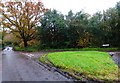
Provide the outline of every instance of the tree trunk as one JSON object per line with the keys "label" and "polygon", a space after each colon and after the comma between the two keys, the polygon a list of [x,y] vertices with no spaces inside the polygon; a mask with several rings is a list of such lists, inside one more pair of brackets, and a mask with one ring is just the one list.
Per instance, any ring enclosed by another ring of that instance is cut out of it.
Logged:
{"label": "tree trunk", "polygon": [[28,40],[24,39],[24,47],[26,48],[28,46],[27,41]]}

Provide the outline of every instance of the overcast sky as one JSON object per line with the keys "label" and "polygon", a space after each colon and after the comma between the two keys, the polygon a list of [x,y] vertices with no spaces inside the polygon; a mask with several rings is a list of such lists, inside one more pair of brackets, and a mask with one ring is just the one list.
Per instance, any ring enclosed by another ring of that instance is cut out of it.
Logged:
{"label": "overcast sky", "polygon": [[118,1],[120,1],[120,0],[46,0],[42,0],[43,3],[46,8],[56,9],[62,13],[65,14],[67,14],[68,11],[71,10],[75,13],[75,12],[79,12],[80,10],[84,10],[84,12],[91,14],[92,14],[98,11],[102,11],[107,9],[111,7],[114,7]]}

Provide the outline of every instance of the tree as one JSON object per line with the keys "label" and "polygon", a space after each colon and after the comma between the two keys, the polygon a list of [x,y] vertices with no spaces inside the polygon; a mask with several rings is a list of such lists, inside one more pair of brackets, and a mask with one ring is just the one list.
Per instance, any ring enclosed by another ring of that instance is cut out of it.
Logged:
{"label": "tree", "polygon": [[90,42],[92,46],[101,46],[103,44],[104,40],[103,41],[104,35],[103,37],[104,33],[102,30],[103,27],[101,25],[103,24],[101,24],[103,20],[103,14],[101,12],[97,12],[94,14],[93,15],[89,20],[89,26],[88,30],[91,35],[91,39]]}
{"label": "tree", "polygon": [[105,43],[109,43],[110,45],[111,46],[116,47],[120,46],[120,44],[118,43],[120,40],[120,36],[119,38],[120,34],[120,27],[119,29],[120,25],[119,26],[120,22],[119,18],[119,12],[120,10],[118,6],[115,7],[111,8],[110,8],[105,11],[103,11],[103,14],[99,12],[95,14],[90,18],[89,23],[89,30],[92,35],[92,44],[96,46],[100,46]]}
{"label": "tree", "polygon": [[67,32],[65,23],[64,18],[65,17],[61,14],[57,12],[59,11],[54,10],[50,10],[47,12],[46,13],[41,20],[41,25],[42,26],[38,27],[39,33],[39,39],[41,40],[41,44],[45,46],[44,47],[59,48],[63,47],[65,46],[65,42],[67,38],[66,39],[66,34]]}
{"label": "tree", "polygon": [[36,27],[37,24],[38,26],[38,21],[39,23],[41,16],[48,10],[46,9],[45,9],[42,3],[43,2],[35,2],[37,3],[33,2],[7,2],[3,3],[0,3],[0,10],[2,13],[2,21],[3,19],[2,25],[5,27],[9,28],[9,32],[10,31],[17,37],[21,39],[24,43],[24,47],[27,47],[28,45],[28,43],[27,42],[36,38],[37,37],[36,34],[37,31],[35,27]]}
{"label": "tree", "polygon": [[17,38],[13,35],[15,34],[10,33],[6,33],[6,34],[3,39],[4,44],[7,44],[5,45],[9,44],[13,45],[15,43],[20,43],[20,42],[19,38]]}
{"label": "tree", "polygon": [[68,29],[68,35],[69,43],[69,47],[73,47],[71,48],[76,47],[79,45],[80,46],[80,44],[78,44],[78,43],[80,39],[81,38],[82,38],[87,31],[88,23],[88,17],[90,16],[82,11],[78,12],[75,14],[72,13],[72,11],[69,11],[67,16],[66,17],[66,22]]}
{"label": "tree", "polygon": [[109,42],[111,45],[112,46],[116,47],[120,46],[120,44],[118,43],[120,40],[119,35],[120,37],[120,30],[119,25],[120,27],[119,22],[120,22],[119,19],[119,13],[117,7],[112,7],[114,8],[108,8],[110,9],[106,10],[104,17],[105,15],[105,17],[103,25],[106,27],[102,28],[105,30],[102,30],[106,32],[107,39],[106,37],[107,40],[104,41],[110,40],[109,41]]}
{"label": "tree", "polygon": [[[116,26],[118,27],[116,29],[117,33],[116,31],[117,38],[117,42],[116,42],[117,44],[120,40],[120,18],[119,20],[120,16],[120,2],[118,2],[116,6],[117,6],[117,10],[118,14],[117,12],[118,16],[118,19],[117,17],[118,22]],[[120,43],[118,45],[120,50]]]}

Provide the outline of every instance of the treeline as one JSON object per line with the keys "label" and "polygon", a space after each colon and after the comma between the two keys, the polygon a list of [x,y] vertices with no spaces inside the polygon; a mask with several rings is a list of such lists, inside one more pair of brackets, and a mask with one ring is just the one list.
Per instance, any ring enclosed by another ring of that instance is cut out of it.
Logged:
{"label": "treeline", "polygon": [[76,12],[78,13],[73,13],[72,10],[67,13],[69,14],[65,15],[64,15],[56,10],[54,10],[46,9],[42,3],[43,2],[8,2],[6,3],[0,3],[0,11],[1,11],[0,15],[2,16],[2,20],[0,24],[2,28],[3,38],[3,44],[7,44],[11,43],[15,46],[25,47],[25,48],[29,46],[35,46],[41,48],[39,49],[50,48],[75,48],[94,47],[101,47],[103,43],[104,44],[110,44],[111,47],[120,47],[120,2],[117,3],[115,7],[109,9],[102,12],[96,12],[95,14],[91,15],[82,11]]}
{"label": "treeline", "polygon": [[38,38],[41,44],[40,43],[41,48],[65,48],[88,47],[101,47],[103,43],[104,44],[110,44],[111,47],[120,47],[120,6],[118,2],[116,6],[105,11],[102,12],[104,13],[98,12],[91,16],[89,14],[85,13],[82,11],[78,12],[75,14],[71,11],[68,12],[68,15],[65,15],[65,16],[56,10],[48,10],[48,12],[42,17],[40,22],[41,24],[41,25],[37,27],[38,31]]}

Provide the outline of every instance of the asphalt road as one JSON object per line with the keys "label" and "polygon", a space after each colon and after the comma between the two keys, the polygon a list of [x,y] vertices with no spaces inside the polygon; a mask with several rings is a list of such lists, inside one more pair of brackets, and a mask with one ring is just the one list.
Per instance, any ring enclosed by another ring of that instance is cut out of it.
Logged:
{"label": "asphalt road", "polygon": [[[17,52],[10,50],[5,50],[1,52],[0,53],[0,82],[1,80],[4,81],[71,81],[71,80],[65,77],[59,73],[58,72],[50,71],[44,67],[40,65],[34,61],[25,57],[25,56],[18,52]],[[113,60],[119,65],[120,68],[120,52],[116,53],[116,54],[112,56]],[[37,54],[39,53],[35,54],[36,55],[39,55]],[[35,56],[37,57],[39,56]]]}
{"label": "asphalt road", "polygon": [[112,57],[112,58],[119,67],[120,69],[120,52],[115,52],[115,53]]}
{"label": "asphalt road", "polygon": [[57,72],[50,71],[45,68],[32,60],[26,58],[22,55],[17,52],[13,51],[7,51],[7,50],[3,52],[2,55],[2,81],[70,81],[70,80]]}

